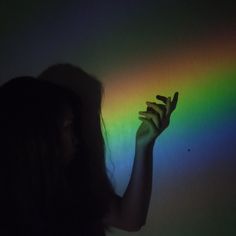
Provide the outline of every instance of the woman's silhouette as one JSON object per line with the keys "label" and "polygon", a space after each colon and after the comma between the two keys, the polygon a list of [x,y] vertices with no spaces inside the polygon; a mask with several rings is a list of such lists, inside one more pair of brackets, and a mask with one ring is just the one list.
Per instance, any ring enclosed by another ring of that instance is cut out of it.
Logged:
{"label": "woman's silhouette", "polygon": [[142,123],[137,131],[135,157],[131,178],[125,194],[121,197],[116,194],[108,178],[105,164],[104,143],[101,124],[101,109],[102,85],[97,79],[77,67],[67,64],[59,64],[48,68],[36,78],[32,77],[20,77],[12,79],[0,87],[0,146],[0,155],[1,161],[0,178],[2,189],[1,202],[1,218],[0,235],[105,235],[106,230],[111,226],[130,231],[135,231],[145,224],[151,194],[152,166],[152,152],[154,141],[168,125],[170,116],[177,103],[178,93],[175,94],[173,101],[162,96],[157,97],[165,104],[147,103],[148,107],[147,111],[140,112]]}

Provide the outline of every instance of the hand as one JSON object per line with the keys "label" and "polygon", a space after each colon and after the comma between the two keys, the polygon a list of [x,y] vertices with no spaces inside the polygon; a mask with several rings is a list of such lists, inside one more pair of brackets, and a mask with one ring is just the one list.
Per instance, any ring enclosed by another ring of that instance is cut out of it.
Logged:
{"label": "hand", "polygon": [[158,95],[155,97],[160,100],[165,104],[159,104],[152,102],[146,102],[147,106],[147,111],[142,111],[138,113],[141,115],[139,118],[142,122],[143,121],[137,131],[136,136],[136,140],[138,145],[146,146],[144,145],[154,144],[155,140],[168,126],[170,122],[170,117],[172,113],[175,109],[177,104],[178,98],[178,92],[175,92],[174,96],[172,101],[171,102],[171,97],[166,97]]}

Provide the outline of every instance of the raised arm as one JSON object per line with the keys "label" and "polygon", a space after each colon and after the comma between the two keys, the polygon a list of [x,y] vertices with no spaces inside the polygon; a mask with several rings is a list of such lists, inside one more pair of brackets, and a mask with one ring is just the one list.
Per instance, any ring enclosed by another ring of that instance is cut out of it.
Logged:
{"label": "raised arm", "polygon": [[153,158],[153,147],[156,139],[169,125],[171,113],[175,110],[178,99],[178,92],[176,92],[172,101],[170,97],[167,98],[163,96],[156,96],[165,104],[159,104],[151,102],[147,102],[147,111],[138,113],[142,116],[139,118],[142,122],[136,134],[135,153],[134,161],[130,180],[126,190],[123,196],[114,195],[109,214],[105,217],[104,222],[111,226],[119,228],[128,231],[137,231],[144,225],[145,225],[148,212],[152,189]]}

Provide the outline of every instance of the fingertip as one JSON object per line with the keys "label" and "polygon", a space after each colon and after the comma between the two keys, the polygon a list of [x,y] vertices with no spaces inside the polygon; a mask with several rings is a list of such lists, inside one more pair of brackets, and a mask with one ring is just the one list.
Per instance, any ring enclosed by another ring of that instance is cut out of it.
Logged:
{"label": "fingertip", "polygon": [[178,99],[179,95],[179,92],[177,92],[174,94],[173,103],[176,104],[177,104]]}
{"label": "fingertip", "polygon": [[177,90],[174,95],[174,96],[178,97],[179,96],[179,92]]}
{"label": "fingertip", "polygon": [[138,120],[145,121],[145,118],[139,117],[137,118],[140,119]]}

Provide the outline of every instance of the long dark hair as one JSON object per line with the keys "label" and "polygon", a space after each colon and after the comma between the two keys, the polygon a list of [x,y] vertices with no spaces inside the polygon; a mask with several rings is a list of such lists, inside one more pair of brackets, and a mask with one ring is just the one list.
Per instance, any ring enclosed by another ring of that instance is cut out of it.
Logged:
{"label": "long dark hair", "polygon": [[[19,77],[6,82],[0,89],[0,137],[1,179],[3,190],[1,205],[2,231],[12,228],[12,235],[61,235],[86,235],[100,229],[108,229],[101,220],[108,210],[111,197],[114,191],[106,173],[104,149],[104,141],[102,136],[100,118],[101,100],[101,87],[98,81],[78,68],[70,65],[56,65],[47,69],[38,78],[28,77]],[[63,113],[68,105],[72,108],[75,118],[75,132],[78,142],[78,148],[74,159],[66,166],[64,161],[60,129],[63,119]],[[96,88],[95,103],[91,103],[94,99],[87,99],[83,92],[78,90],[73,84],[69,86],[60,82],[68,78],[74,78],[76,74],[77,82],[82,88],[89,80],[93,85],[87,93]]]}

